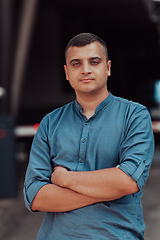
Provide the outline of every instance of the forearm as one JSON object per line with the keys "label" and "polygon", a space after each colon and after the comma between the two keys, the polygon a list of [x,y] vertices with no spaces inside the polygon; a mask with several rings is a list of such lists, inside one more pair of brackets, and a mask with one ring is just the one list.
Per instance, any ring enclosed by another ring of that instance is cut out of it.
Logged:
{"label": "forearm", "polygon": [[69,171],[63,176],[65,176],[63,182],[62,187],[68,188],[91,197],[105,199],[105,201],[109,201],[117,199],[123,196],[131,194],[138,191],[139,190],[137,185],[136,182],[121,170],[117,168],[111,168],[107,169],[104,169],[95,171],[83,172],[75,172]]}
{"label": "forearm", "polygon": [[38,211],[55,212],[62,212],[74,210],[83,207],[90,205],[94,203],[102,201],[100,199],[87,196],[83,195],[83,194],[75,192],[75,191],[57,186],[53,184],[47,184],[40,189],[34,199],[32,205],[32,209],[33,211],[38,210]]}

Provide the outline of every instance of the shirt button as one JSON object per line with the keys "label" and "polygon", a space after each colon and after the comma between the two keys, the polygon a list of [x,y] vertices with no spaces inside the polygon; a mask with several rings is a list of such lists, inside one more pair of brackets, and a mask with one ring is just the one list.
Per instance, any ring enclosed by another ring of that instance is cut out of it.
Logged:
{"label": "shirt button", "polygon": [[88,122],[86,122],[85,125],[88,125]]}
{"label": "shirt button", "polygon": [[143,160],[143,163],[146,163],[146,160]]}
{"label": "shirt button", "polygon": [[83,163],[83,159],[82,160],[81,158],[80,163]]}
{"label": "shirt button", "polygon": [[83,139],[82,141],[84,144],[85,140],[85,139]]}

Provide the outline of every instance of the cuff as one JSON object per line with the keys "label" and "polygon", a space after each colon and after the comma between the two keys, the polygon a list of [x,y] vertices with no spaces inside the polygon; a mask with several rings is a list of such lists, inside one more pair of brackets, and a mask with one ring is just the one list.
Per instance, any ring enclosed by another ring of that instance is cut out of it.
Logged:
{"label": "cuff", "polygon": [[120,164],[119,168],[134,180],[137,184],[140,190],[142,189],[145,184],[145,180],[143,176],[143,172],[144,172],[146,166],[146,162],[145,160],[141,160],[140,162],[140,160],[136,161],[132,160],[128,160],[124,161],[124,162]]}
{"label": "cuff", "polygon": [[32,205],[33,200],[35,197],[37,193],[44,185],[49,184],[45,182],[43,182],[30,180],[30,181],[24,184],[24,188],[23,189],[25,204],[28,210],[32,212],[38,212],[36,211],[32,211],[31,207]]}

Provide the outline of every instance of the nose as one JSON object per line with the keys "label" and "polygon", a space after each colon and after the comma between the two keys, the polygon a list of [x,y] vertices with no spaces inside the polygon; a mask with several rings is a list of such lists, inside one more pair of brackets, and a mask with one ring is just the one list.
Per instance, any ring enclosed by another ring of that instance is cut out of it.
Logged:
{"label": "nose", "polygon": [[91,69],[88,62],[85,62],[82,67],[82,74],[85,75],[91,74]]}

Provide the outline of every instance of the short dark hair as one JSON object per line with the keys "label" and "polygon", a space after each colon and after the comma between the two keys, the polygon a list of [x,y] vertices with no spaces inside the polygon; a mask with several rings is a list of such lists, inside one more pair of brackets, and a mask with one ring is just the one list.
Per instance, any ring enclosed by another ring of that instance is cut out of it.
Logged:
{"label": "short dark hair", "polygon": [[108,51],[106,43],[99,37],[98,36],[91,33],[81,33],[77,35],[70,40],[67,45],[65,51],[65,57],[66,59],[67,50],[71,47],[80,47],[85,46],[94,42],[99,42],[104,49],[104,53],[106,57],[106,61],[108,61]]}

